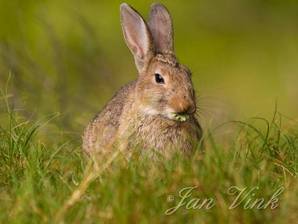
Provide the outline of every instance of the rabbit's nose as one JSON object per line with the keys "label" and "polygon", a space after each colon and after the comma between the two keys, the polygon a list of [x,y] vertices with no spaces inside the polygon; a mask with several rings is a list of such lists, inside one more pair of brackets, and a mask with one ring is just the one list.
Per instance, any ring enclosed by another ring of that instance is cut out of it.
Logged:
{"label": "rabbit's nose", "polygon": [[184,106],[186,107],[181,107],[181,108],[178,112],[177,110],[177,114],[181,115],[190,114],[194,114],[196,110],[195,106],[191,104],[187,104],[187,105]]}
{"label": "rabbit's nose", "polygon": [[183,99],[184,100],[180,100],[177,106],[179,106],[176,109],[176,113],[180,115],[193,114],[195,113],[196,109],[196,107],[193,102],[189,100]]}
{"label": "rabbit's nose", "polygon": [[196,106],[194,101],[193,101],[191,97],[187,96],[188,95],[181,96],[177,95],[179,96],[175,96],[169,100],[169,106],[173,109],[176,114],[181,115],[187,115],[194,114],[196,110]]}
{"label": "rabbit's nose", "polygon": [[196,106],[193,104],[188,108],[187,113],[190,114],[194,114],[196,111]]}

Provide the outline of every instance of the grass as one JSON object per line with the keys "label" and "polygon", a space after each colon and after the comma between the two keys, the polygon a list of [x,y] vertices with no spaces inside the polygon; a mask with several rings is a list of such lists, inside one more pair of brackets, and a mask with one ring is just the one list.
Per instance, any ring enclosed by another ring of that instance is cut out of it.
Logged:
{"label": "grass", "polygon": [[[38,135],[49,120],[35,122],[24,119],[16,112],[6,103],[6,112],[2,114],[2,122],[0,128],[0,196],[1,200],[0,213],[0,223],[7,223],[293,223],[297,220],[298,198],[297,166],[298,132],[298,123],[275,112],[271,122],[261,118],[253,118],[247,122],[231,122],[223,125],[219,128],[236,127],[236,131],[230,137],[231,141],[219,142],[215,136],[216,130],[206,131],[206,148],[204,152],[200,151],[191,158],[184,158],[178,155],[167,161],[152,161],[148,158],[137,158],[127,161],[119,155],[95,161],[85,156],[81,151],[80,144],[64,139],[45,144]],[[251,204],[255,198],[263,198],[266,202],[281,187],[285,189],[278,197],[278,207],[274,209],[267,208],[263,209],[244,209],[245,204]],[[234,187],[251,189],[256,187],[254,194],[247,197],[241,196],[242,202],[237,208],[229,209],[236,196],[229,194],[229,188]],[[196,187],[184,201],[186,203],[170,215],[165,214],[167,210],[178,205],[181,200],[179,193],[185,187]],[[210,209],[194,209],[194,200],[198,198],[202,200],[213,198],[215,206]]]}

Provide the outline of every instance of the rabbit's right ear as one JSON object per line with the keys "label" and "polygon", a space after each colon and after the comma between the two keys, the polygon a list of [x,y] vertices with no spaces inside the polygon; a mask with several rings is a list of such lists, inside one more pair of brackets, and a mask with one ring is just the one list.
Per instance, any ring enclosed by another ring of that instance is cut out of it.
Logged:
{"label": "rabbit's right ear", "polygon": [[128,47],[132,53],[134,57],[137,68],[140,73],[144,70],[146,66],[148,61],[149,61],[153,54],[152,47],[153,47],[151,35],[146,23],[142,17],[138,13],[138,12],[131,7],[125,3],[120,4],[121,19],[121,23],[125,41]]}

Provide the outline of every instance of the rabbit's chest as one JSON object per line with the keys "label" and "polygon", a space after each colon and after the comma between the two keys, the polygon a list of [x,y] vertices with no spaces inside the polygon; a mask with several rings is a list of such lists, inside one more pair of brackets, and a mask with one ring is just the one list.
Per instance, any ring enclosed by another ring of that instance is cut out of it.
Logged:
{"label": "rabbit's chest", "polygon": [[192,122],[177,123],[167,120],[155,118],[156,119],[145,119],[140,121],[134,128],[133,134],[130,136],[132,137],[129,141],[131,146],[137,146],[143,148],[144,150],[148,150],[169,151],[176,150],[188,152],[193,151],[197,144],[199,140],[198,132],[198,128]]}

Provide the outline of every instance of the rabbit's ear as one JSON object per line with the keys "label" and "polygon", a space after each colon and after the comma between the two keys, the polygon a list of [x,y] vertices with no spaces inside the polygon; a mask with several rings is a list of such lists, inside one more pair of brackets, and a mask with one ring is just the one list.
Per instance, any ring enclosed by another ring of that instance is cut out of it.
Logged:
{"label": "rabbit's ear", "polygon": [[162,53],[174,53],[173,35],[173,31],[172,20],[170,15],[168,11],[164,5],[157,3],[153,3],[151,7],[148,25],[152,34],[154,44],[157,51],[157,52]]}
{"label": "rabbit's ear", "polygon": [[152,39],[151,34],[147,25],[143,18],[139,14],[139,13],[127,4],[123,2],[120,6],[121,18],[121,23],[124,36],[127,45],[134,57],[137,68],[139,72],[142,72],[153,53],[152,48],[153,44],[152,43]]}

